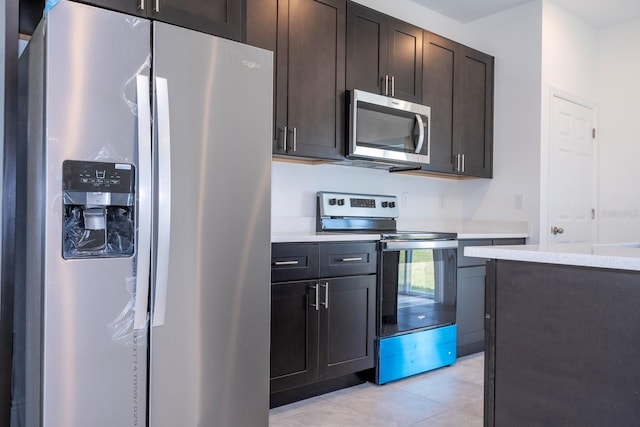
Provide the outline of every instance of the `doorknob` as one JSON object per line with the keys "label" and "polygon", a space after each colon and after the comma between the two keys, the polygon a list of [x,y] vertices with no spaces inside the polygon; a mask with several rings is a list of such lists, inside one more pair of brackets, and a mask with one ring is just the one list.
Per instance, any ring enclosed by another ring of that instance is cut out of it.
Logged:
{"label": "doorknob", "polygon": [[551,232],[553,235],[562,234],[564,233],[564,229],[560,227],[553,226],[552,228],[551,226]]}

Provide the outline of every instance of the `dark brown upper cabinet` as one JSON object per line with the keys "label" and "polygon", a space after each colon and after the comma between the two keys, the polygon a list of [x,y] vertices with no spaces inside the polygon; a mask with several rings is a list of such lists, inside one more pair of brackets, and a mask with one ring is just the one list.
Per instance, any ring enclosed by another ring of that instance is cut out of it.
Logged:
{"label": "dark brown upper cabinet", "polygon": [[[245,0],[87,0],[81,2],[128,14],[144,17],[195,30],[238,41],[244,41],[245,25]],[[24,4],[37,4],[31,0]],[[40,7],[40,16],[42,11]]]}
{"label": "dark brown upper cabinet", "polygon": [[346,76],[348,89],[357,89],[389,96],[414,102],[422,102],[422,56],[423,30],[412,25],[353,2],[347,2],[347,65]]}
{"label": "dark brown upper cabinet", "polygon": [[454,96],[456,92],[456,65],[459,52],[459,44],[432,33],[424,32],[423,66],[423,80],[422,84],[423,104],[431,107],[431,143],[430,164],[423,167],[423,170],[446,173],[454,173],[454,158],[457,153],[457,147],[454,147]]}
{"label": "dark brown upper cabinet", "polygon": [[343,160],[346,120],[345,79],[346,8],[346,0],[247,0],[247,43],[275,51],[275,122],[273,140],[273,154],[318,159]]}
{"label": "dark brown upper cabinet", "polygon": [[493,95],[494,73],[494,57],[465,46],[461,46],[460,51],[458,82],[459,90],[455,97],[455,111],[454,119],[458,118],[455,126],[458,158],[460,163],[457,172],[465,175],[488,178],[492,178],[493,128]]}
{"label": "dark brown upper cabinet", "polygon": [[153,19],[238,41],[244,41],[244,24],[245,0],[146,0],[147,16]]}
{"label": "dark brown upper cabinet", "polygon": [[491,178],[492,174],[493,97],[493,57],[434,34],[425,31],[424,36],[423,76],[422,87],[423,98],[422,103],[431,107],[431,163],[421,169],[425,171],[458,175]]}

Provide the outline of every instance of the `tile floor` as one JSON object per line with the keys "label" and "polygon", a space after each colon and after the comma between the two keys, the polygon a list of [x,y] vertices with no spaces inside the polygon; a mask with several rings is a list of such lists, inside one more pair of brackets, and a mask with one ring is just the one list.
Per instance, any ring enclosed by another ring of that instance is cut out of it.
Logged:
{"label": "tile floor", "polygon": [[481,427],[483,423],[483,381],[484,359],[483,352],[461,358],[454,365],[380,386],[368,383],[272,409],[269,418],[269,425],[273,427],[315,426],[322,427],[367,427],[374,426],[397,427],[421,426],[438,427]]}

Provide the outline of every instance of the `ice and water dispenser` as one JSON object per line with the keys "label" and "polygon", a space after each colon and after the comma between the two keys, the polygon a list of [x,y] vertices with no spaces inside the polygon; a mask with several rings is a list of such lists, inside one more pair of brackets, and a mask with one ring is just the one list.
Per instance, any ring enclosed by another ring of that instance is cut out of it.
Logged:
{"label": "ice and water dispenser", "polygon": [[122,257],[134,255],[135,217],[135,168],[132,164],[68,160],[63,162],[63,255],[65,259],[96,257]]}

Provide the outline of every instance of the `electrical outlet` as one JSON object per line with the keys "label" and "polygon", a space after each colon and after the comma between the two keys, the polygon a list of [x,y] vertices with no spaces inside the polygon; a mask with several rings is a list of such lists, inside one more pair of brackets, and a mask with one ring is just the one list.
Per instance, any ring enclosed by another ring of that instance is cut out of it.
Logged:
{"label": "electrical outlet", "polygon": [[524,203],[523,196],[522,194],[516,194],[514,197],[514,209],[517,210],[522,210],[523,208]]}

